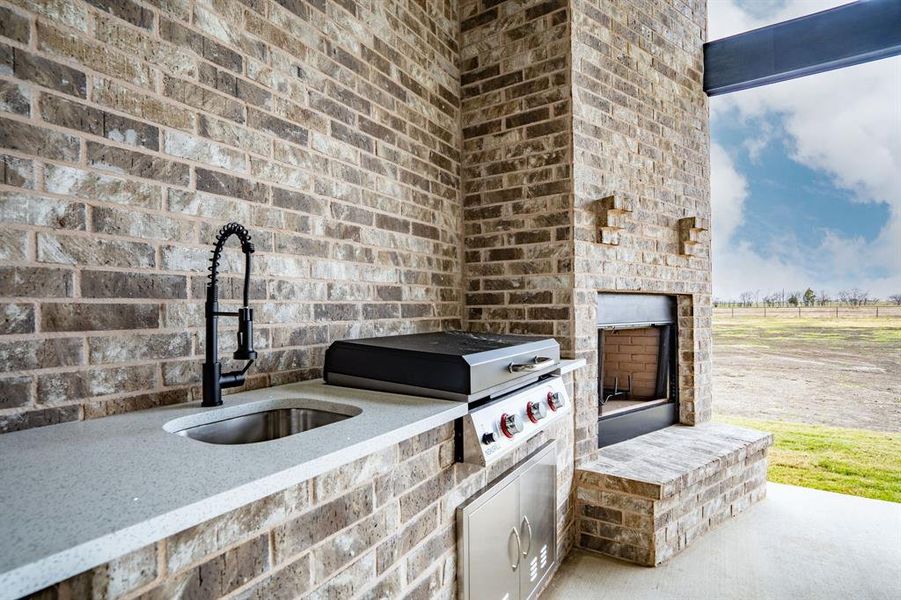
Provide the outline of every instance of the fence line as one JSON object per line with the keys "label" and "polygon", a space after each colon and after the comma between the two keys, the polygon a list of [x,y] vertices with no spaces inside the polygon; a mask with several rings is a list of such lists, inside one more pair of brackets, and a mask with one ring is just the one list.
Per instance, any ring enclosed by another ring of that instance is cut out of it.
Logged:
{"label": "fence line", "polygon": [[877,306],[855,307],[842,306],[824,307],[820,306],[815,307],[714,307],[713,316],[746,317],[774,317],[795,318],[808,317],[831,318],[901,318],[901,306]]}

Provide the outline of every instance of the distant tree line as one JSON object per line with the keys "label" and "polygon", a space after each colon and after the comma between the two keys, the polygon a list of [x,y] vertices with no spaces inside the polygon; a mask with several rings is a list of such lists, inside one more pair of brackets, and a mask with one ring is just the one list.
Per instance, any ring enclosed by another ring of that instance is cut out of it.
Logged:
{"label": "distant tree line", "polygon": [[[714,306],[761,307],[806,307],[840,305],[852,307],[860,307],[879,304],[882,300],[859,288],[852,288],[840,290],[834,295],[825,290],[815,291],[811,287],[805,290],[789,291],[783,290],[764,294],[761,290],[741,292],[737,299],[714,299]],[[887,302],[901,306],[901,294],[888,295]]]}

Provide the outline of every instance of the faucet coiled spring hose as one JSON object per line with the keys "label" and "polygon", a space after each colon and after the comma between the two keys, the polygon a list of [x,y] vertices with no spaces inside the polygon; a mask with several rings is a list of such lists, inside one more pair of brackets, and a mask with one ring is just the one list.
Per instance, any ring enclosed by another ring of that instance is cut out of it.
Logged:
{"label": "faucet coiled spring hose", "polygon": [[243,298],[243,306],[249,306],[249,283],[251,267],[251,255],[254,251],[254,246],[251,241],[251,237],[246,228],[237,222],[230,222],[221,228],[217,235],[215,245],[210,259],[211,265],[207,268],[210,272],[208,286],[213,289],[213,302],[218,299],[218,291],[216,287],[218,276],[218,270],[221,253],[224,244],[230,236],[235,235],[240,239],[242,252],[245,256],[245,268]]}

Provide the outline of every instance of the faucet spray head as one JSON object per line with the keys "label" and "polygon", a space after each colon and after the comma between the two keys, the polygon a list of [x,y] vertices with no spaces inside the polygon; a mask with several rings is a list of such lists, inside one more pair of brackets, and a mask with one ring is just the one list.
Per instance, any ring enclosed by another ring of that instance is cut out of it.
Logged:
{"label": "faucet spray head", "polygon": [[237,335],[237,349],[233,354],[233,358],[237,360],[248,360],[252,361],[256,359],[257,353],[253,347],[253,309],[247,307],[243,307],[238,310],[239,325]]}

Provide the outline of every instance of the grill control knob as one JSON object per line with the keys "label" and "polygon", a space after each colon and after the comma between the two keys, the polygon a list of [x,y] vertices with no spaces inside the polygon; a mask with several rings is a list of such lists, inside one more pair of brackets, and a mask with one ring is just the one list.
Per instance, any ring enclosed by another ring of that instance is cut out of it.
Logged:
{"label": "grill control knob", "polygon": [[513,438],[515,434],[520,433],[523,429],[523,425],[519,416],[515,414],[509,414],[505,413],[501,416],[500,423],[500,427],[503,434],[508,438]]}
{"label": "grill control knob", "polygon": [[565,400],[564,396],[557,392],[548,392],[547,399],[548,404],[552,411],[557,411],[565,406]]}
{"label": "grill control knob", "polygon": [[547,409],[545,405],[539,401],[531,401],[527,403],[527,417],[534,423],[536,423],[547,416]]}
{"label": "grill control knob", "polygon": [[481,441],[485,445],[490,445],[496,441],[496,437],[495,433],[491,432],[487,432],[482,435]]}

